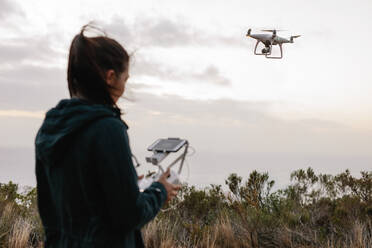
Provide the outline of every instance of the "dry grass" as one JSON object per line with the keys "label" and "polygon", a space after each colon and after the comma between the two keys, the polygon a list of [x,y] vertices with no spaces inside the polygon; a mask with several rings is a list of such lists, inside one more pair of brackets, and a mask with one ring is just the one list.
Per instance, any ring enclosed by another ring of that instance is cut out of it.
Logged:
{"label": "dry grass", "polygon": [[[185,229],[183,224],[179,222],[173,222],[166,218],[158,218],[147,225],[143,230],[144,240],[147,248],[188,248],[192,247],[211,248],[295,248],[372,248],[371,229],[371,223],[363,223],[356,221],[351,225],[349,233],[345,233],[346,240],[342,242],[330,237],[323,244],[319,244],[317,236],[314,232],[296,231],[284,226],[274,228],[270,231],[258,230],[248,230],[240,223],[232,223],[232,220],[226,215],[221,215],[216,219],[216,223],[209,228],[203,229],[202,235],[198,237],[192,235]],[[0,219],[2,226],[7,225],[14,217],[10,230],[1,234],[8,237],[5,243],[0,247],[17,248],[41,247],[41,243],[32,245],[30,242],[32,230],[36,228],[30,220],[19,217],[15,217],[12,205],[10,203],[4,210]]]}
{"label": "dry grass", "polygon": [[42,247],[42,243],[40,240],[36,240],[32,241],[35,237],[35,229],[40,229],[40,225],[39,220],[37,215],[32,218],[25,216],[20,215],[19,210],[13,202],[8,202],[3,205],[0,214],[0,247],[9,248],[23,248],[38,247]]}
{"label": "dry grass", "polygon": [[8,244],[8,238],[11,232],[13,223],[15,218],[17,217],[13,211],[14,205],[13,203],[3,203],[2,206],[2,212],[0,212],[0,247],[4,246]]}
{"label": "dry grass", "polygon": [[151,248],[157,247],[168,248],[189,248],[193,247],[204,248],[372,248],[372,240],[370,236],[371,231],[368,226],[359,222],[355,222],[347,236],[347,241],[342,242],[334,240],[330,238],[323,244],[318,243],[316,235],[311,237],[307,236],[303,233],[298,232],[285,228],[270,232],[259,232],[243,230],[244,235],[238,234],[233,228],[227,216],[221,216],[217,223],[209,230],[204,233],[201,239],[189,239],[187,243],[182,244],[176,239],[177,235],[176,230],[180,229],[167,221],[153,221],[144,228],[143,233],[146,247]]}
{"label": "dry grass", "polygon": [[31,222],[30,224],[28,220],[21,218],[17,218],[17,219],[12,227],[9,237],[8,246],[10,248],[26,248],[30,247],[29,241],[31,232],[32,231],[32,227]]}
{"label": "dry grass", "polygon": [[[281,191],[270,193],[270,189],[273,185],[266,174],[252,172],[245,183],[235,175],[228,178],[228,185],[233,196],[222,191],[220,186],[214,186],[201,190],[191,187],[184,187],[178,198],[174,200],[177,207],[165,212],[160,212],[157,217],[143,228],[144,241],[147,248],[326,248],[372,248],[372,173],[364,173],[362,178],[353,178],[348,171],[334,177],[317,176],[309,169],[305,171],[297,171],[294,175],[296,179],[295,183]],[[43,231],[35,202],[36,196],[36,191],[31,191],[23,196],[16,195],[16,185],[11,183],[5,185],[0,185],[0,248],[21,248],[42,247]]]}

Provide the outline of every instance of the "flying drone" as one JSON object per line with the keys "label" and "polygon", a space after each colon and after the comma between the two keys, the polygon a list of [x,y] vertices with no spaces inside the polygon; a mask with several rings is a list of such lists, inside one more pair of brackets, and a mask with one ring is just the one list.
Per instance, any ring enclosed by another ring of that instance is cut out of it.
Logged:
{"label": "flying drone", "polygon": [[[262,30],[260,31],[266,32],[270,32],[273,34],[251,34],[251,29],[248,29],[246,36],[257,40],[254,51],[255,56],[256,55],[265,55],[266,58],[273,59],[281,59],[283,56],[283,50],[282,45],[285,43],[294,43],[294,39],[300,37],[300,35],[291,36],[290,39],[287,39],[277,36],[277,31],[284,31],[282,30]],[[272,50],[272,46],[274,46],[275,45],[279,45],[280,49],[280,56],[272,56],[271,54]],[[265,48],[262,49],[260,54],[257,51],[257,47],[260,42],[264,43]]]}

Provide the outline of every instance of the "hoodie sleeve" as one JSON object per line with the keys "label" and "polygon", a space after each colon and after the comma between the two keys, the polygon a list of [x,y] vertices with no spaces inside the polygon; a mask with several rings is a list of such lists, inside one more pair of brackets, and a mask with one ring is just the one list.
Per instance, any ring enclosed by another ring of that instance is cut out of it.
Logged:
{"label": "hoodie sleeve", "polygon": [[140,228],[154,218],[166,200],[167,194],[165,187],[160,182],[155,182],[148,188],[144,192],[140,193],[137,182],[138,179],[136,171],[133,165],[131,153],[126,127],[119,119],[113,118],[106,118],[98,121],[95,131],[94,146],[94,156],[100,183],[104,196],[105,205],[110,224],[114,231],[128,231]]}
{"label": "hoodie sleeve", "polygon": [[[44,166],[42,165],[42,161],[36,157],[36,162],[35,171],[37,182],[37,198],[38,208],[42,222],[45,228],[48,229],[48,228],[58,226],[58,219],[57,215],[55,211],[56,208],[54,204],[53,200],[51,196],[50,187]],[[48,230],[48,234],[52,233],[52,230]]]}

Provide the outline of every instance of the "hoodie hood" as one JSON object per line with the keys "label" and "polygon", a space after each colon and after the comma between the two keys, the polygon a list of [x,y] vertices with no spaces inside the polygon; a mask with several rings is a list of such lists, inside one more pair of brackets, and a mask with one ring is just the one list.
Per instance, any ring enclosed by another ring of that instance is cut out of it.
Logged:
{"label": "hoodie hood", "polygon": [[64,149],[68,147],[70,138],[79,131],[83,129],[96,120],[107,117],[115,117],[120,119],[121,114],[119,109],[104,105],[97,104],[93,104],[85,100],[73,98],[71,99],[65,99],[60,101],[55,108],[53,108],[47,112],[43,123],[37,134],[35,142],[36,154],[36,158],[46,163],[44,165],[53,165],[59,158],[60,154],[63,154]]}

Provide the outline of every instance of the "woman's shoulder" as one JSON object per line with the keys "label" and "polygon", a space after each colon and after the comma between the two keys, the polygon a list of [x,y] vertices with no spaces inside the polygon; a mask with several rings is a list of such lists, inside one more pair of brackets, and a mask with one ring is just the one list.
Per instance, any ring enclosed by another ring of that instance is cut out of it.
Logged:
{"label": "woman's shoulder", "polygon": [[110,133],[120,131],[126,131],[128,128],[127,124],[120,118],[119,118],[115,116],[106,116],[95,121],[90,125],[89,130],[95,132],[106,133]]}
{"label": "woman's shoulder", "polygon": [[82,140],[81,141],[90,147],[93,156],[104,157],[108,154],[110,156],[115,153],[116,149],[129,149],[129,137],[127,131],[127,127],[124,121],[116,117],[106,117],[95,121],[89,127],[81,136]]}

